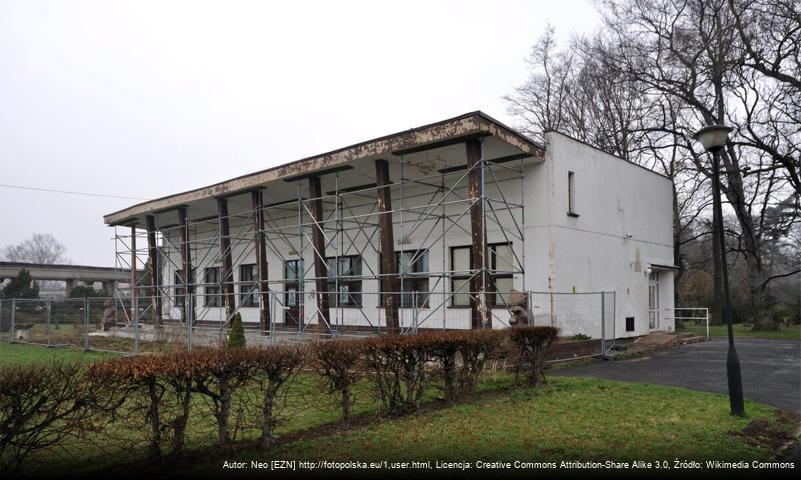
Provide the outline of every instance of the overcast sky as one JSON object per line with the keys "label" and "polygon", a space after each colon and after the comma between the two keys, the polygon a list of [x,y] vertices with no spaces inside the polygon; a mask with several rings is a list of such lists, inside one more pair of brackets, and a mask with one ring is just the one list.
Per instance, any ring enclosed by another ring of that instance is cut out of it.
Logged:
{"label": "overcast sky", "polygon": [[[358,142],[479,109],[507,123],[513,123],[501,98],[527,77],[525,58],[549,22],[556,28],[559,39],[565,43],[571,34],[592,31],[600,20],[588,0],[333,2],[72,1],[0,0],[0,184],[147,198],[176,193]],[[0,187],[0,247],[19,242],[36,232],[51,233],[64,243],[73,264],[114,265],[113,231],[103,225],[102,215],[139,202],[134,200],[66,195]]]}

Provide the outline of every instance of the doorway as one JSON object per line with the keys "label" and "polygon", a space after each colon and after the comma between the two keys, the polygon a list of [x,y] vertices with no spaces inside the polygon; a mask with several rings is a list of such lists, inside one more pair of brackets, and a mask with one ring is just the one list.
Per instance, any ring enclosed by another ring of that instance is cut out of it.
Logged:
{"label": "doorway", "polygon": [[649,274],[648,295],[649,321],[649,330],[658,330],[660,327],[660,318],[659,279],[659,275],[656,271]]}
{"label": "doorway", "polygon": [[302,302],[303,296],[300,288],[302,280],[303,268],[303,261],[297,260],[288,260],[285,262],[284,275],[284,297],[284,320],[286,326],[298,326],[302,325]]}

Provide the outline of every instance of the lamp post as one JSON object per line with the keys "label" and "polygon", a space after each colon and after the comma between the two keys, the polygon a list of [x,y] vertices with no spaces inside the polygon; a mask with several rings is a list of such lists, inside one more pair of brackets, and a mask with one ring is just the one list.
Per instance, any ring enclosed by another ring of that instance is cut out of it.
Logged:
{"label": "lamp post", "polygon": [[732,128],[725,125],[712,125],[701,129],[694,136],[702,145],[706,151],[712,154],[713,207],[717,222],[713,222],[720,244],[720,259],[723,288],[721,303],[723,307],[723,316],[727,325],[728,336],[727,375],[731,414],[741,416],[745,415],[740,363],[734,343],[732,315],[727,260],[723,224],[720,178],[720,152],[728,140],[728,135]]}

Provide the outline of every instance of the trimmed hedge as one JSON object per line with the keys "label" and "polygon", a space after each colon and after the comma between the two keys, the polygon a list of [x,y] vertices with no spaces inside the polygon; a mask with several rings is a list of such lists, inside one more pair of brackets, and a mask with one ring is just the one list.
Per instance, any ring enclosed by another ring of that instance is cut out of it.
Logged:
{"label": "trimmed hedge", "polygon": [[412,412],[418,408],[429,379],[425,364],[431,357],[432,335],[417,335],[415,336],[389,336],[373,338],[365,340],[365,361],[367,370],[373,381],[377,396],[386,414],[399,415]]}
{"label": "trimmed hedge", "polygon": [[152,463],[175,459],[183,454],[186,441],[186,428],[191,412],[193,392],[210,401],[217,429],[219,449],[227,449],[231,440],[229,424],[232,404],[237,394],[242,393],[242,403],[250,407],[253,424],[261,430],[261,444],[266,447],[272,442],[276,423],[275,400],[288,380],[294,376],[302,366],[308,350],[307,346],[286,346],[281,345],[264,348],[228,348],[201,350],[190,353],[120,358],[94,365],[90,368],[92,378],[111,387],[115,395],[128,400],[118,402],[120,408],[113,413],[134,428],[147,427],[149,432],[148,456]]}
{"label": "trimmed hedge", "polygon": [[356,340],[327,340],[317,342],[311,347],[314,359],[313,366],[326,385],[329,393],[337,393],[340,397],[343,425],[347,427],[350,419],[350,413],[353,396],[353,386],[364,374],[364,366],[365,342]]}
{"label": "trimmed hedge", "polygon": [[504,332],[497,330],[476,330],[468,331],[438,332],[429,335],[429,346],[431,358],[438,362],[442,373],[442,388],[449,404],[453,405],[461,400],[467,399],[474,394],[486,361],[491,356],[498,353],[503,342]]}
{"label": "trimmed hedge", "polygon": [[550,326],[521,326],[509,330],[509,336],[513,358],[514,358],[516,384],[520,385],[520,378],[522,373],[528,386],[536,386],[540,378],[544,378],[544,372],[545,358],[551,345],[556,339],[558,335],[558,329]]}

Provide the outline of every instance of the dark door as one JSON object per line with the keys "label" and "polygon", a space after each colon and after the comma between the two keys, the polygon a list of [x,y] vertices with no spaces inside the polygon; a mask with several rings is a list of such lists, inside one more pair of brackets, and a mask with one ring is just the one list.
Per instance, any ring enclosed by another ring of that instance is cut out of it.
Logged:
{"label": "dark door", "polygon": [[284,305],[284,317],[286,326],[299,326],[302,322],[302,303],[303,295],[300,287],[303,270],[303,262],[300,260],[289,260],[285,262]]}

